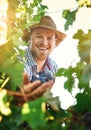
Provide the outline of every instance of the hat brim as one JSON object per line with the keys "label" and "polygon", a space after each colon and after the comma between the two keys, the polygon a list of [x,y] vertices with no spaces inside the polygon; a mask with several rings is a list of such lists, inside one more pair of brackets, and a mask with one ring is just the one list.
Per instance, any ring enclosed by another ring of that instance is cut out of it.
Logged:
{"label": "hat brim", "polygon": [[32,31],[34,29],[41,27],[41,28],[45,28],[53,30],[56,34],[56,46],[58,46],[61,42],[62,41],[65,39],[66,35],[66,34],[60,31],[56,30],[55,29],[51,27],[38,24],[34,24],[36,25],[30,27],[30,31]]}

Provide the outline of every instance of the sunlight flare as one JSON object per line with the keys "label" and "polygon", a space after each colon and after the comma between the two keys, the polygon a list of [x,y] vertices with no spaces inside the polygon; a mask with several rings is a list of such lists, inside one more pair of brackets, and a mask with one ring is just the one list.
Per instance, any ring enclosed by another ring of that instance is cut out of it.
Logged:
{"label": "sunlight flare", "polygon": [[4,44],[6,42],[7,32],[7,14],[8,4],[7,0],[0,0],[0,45]]}

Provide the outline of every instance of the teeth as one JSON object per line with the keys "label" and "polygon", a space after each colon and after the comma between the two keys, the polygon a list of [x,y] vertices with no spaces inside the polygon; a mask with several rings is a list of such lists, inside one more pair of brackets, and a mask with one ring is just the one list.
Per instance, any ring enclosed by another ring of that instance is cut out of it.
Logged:
{"label": "teeth", "polygon": [[48,49],[46,48],[39,48],[40,50],[44,50],[44,51]]}

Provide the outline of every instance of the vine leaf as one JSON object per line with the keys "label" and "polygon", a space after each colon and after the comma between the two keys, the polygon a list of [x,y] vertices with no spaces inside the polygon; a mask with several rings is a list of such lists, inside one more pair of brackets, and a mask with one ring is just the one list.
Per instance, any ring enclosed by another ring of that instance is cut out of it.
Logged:
{"label": "vine leaf", "polygon": [[70,24],[71,25],[72,25],[76,18],[76,14],[77,10],[72,11],[68,10],[64,10],[62,16],[62,17],[66,19],[65,28],[65,30],[68,30]]}
{"label": "vine leaf", "polygon": [[86,35],[82,30],[78,30],[78,31],[73,37],[74,39],[78,39],[79,40],[78,43],[78,50],[79,56],[80,56],[82,61],[84,61],[89,64],[90,64],[90,55],[91,51],[90,53],[91,49],[91,30],[88,30],[88,32]]}
{"label": "vine leaf", "polygon": [[40,124],[44,125],[45,123],[45,114],[42,110],[41,104],[46,100],[42,97],[32,102],[25,103],[23,106],[22,111],[22,116],[23,120],[27,121],[31,128],[35,129],[40,126],[42,125]]}
{"label": "vine leaf", "polygon": [[91,100],[91,96],[87,94],[83,93],[79,93],[76,95],[77,103],[75,106],[76,111],[79,112],[84,112],[86,110],[91,110],[91,102],[90,104]]}
{"label": "vine leaf", "polygon": [[24,65],[18,60],[16,53],[14,49],[14,44],[13,46],[12,42],[9,42],[5,44],[1,46],[0,47],[0,72],[6,73],[10,78],[12,85],[12,89],[14,85],[17,86],[18,86],[22,83],[22,79],[23,69]]}

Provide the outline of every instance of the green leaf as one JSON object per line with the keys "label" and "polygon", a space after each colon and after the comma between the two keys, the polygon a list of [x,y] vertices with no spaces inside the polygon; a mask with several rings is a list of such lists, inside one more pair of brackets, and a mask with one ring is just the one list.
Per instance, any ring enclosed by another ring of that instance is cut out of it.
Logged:
{"label": "green leaf", "polygon": [[[0,130],[4,130],[2,129],[8,130],[21,130],[22,129],[23,130],[21,124],[22,123],[21,116],[21,108],[13,105],[12,107],[11,105],[12,114],[9,116],[3,116],[3,118],[0,124]],[[18,128],[20,127],[20,129]],[[20,126],[19,126],[19,125],[20,125]]]}
{"label": "green leaf", "polygon": [[91,65],[89,64],[87,65],[86,65],[83,71],[82,77],[84,82],[89,82],[91,79]]}
{"label": "green leaf", "polygon": [[62,68],[60,68],[56,74],[56,76],[62,76],[67,77],[67,79],[64,84],[64,88],[67,89],[68,89],[69,92],[71,92],[73,87],[75,86],[73,86],[75,81],[74,78],[74,76],[73,75],[75,71],[73,67],[72,69],[71,65],[70,67],[66,69]]}
{"label": "green leaf", "polygon": [[74,87],[74,78],[70,75],[66,82],[64,84],[64,88],[68,90],[70,92],[71,92],[73,87]]}
{"label": "green leaf", "polygon": [[72,11],[68,10],[64,10],[62,16],[63,17],[66,19],[65,28],[65,30],[68,30],[69,25],[72,25],[75,20],[77,10]]}
{"label": "green leaf", "polygon": [[91,45],[91,31],[90,29],[86,35],[82,30],[78,30],[78,31],[73,37],[74,39],[78,39],[79,40],[78,44],[78,48],[79,56],[80,56],[82,61],[86,61],[85,62],[90,64],[90,59]]}
{"label": "green leaf", "polygon": [[56,76],[63,76],[68,77],[70,74],[71,76],[73,72],[74,74],[74,67],[73,69],[70,65],[69,68],[65,69],[67,68],[59,68],[58,73],[57,71]]}
{"label": "green leaf", "polygon": [[6,63],[15,52],[13,48],[13,45],[11,41],[10,41],[5,44],[0,46],[0,65],[2,65],[2,67],[5,63],[6,65]]}
{"label": "green leaf", "polygon": [[77,104],[75,106],[75,110],[80,113],[81,111],[81,113],[85,111],[86,110],[91,110],[91,95],[90,95],[83,93],[78,93],[76,97],[77,101]]}
{"label": "green leaf", "polygon": [[9,75],[12,82],[12,86],[14,83],[16,86],[20,86],[22,83],[23,71],[24,65],[20,63],[17,63],[13,64],[9,66],[8,66],[2,71],[5,72]]}
{"label": "green leaf", "polygon": [[65,76],[65,72],[68,70],[64,68],[59,68],[56,74],[54,75],[59,76]]}
{"label": "green leaf", "polygon": [[31,128],[35,129],[41,126],[45,125],[45,114],[42,110],[42,106],[41,108],[42,103],[46,100],[42,97],[34,101],[28,102],[30,103],[26,103],[23,105],[22,112],[22,118],[24,121],[28,121],[27,122]]}
{"label": "green leaf", "polygon": [[79,7],[91,7],[91,1],[89,0],[75,0],[78,1]]}
{"label": "green leaf", "polygon": [[[10,79],[12,83],[12,88],[13,86],[17,86],[21,85],[22,81],[22,76],[24,68],[23,70],[24,66],[24,64],[19,61],[17,57],[17,52],[15,52],[14,47],[14,45],[10,42],[6,43],[5,45],[1,46],[0,47],[0,72],[6,73],[10,78]],[[21,56],[21,58],[23,54],[22,52]]]}
{"label": "green leaf", "polygon": [[50,121],[45,125],[47,126],[41,127],[43,128],[38,130],[61,130],[61,126],[60,125],[57,121],[53,120],[55,121]]}

